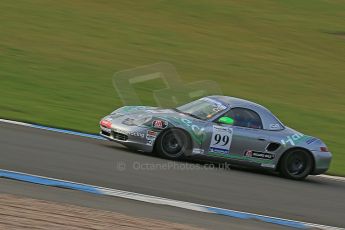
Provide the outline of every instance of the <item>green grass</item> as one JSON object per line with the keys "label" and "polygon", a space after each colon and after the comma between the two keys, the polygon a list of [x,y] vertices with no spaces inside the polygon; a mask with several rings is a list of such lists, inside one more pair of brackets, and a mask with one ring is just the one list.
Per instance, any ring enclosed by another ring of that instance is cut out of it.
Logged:
{"label": "green grass", "polygon": [[[268,107],[287,125],[307,134],[322,138],[334,154],[334,159],[330,173],[345,175],[344,139],[345,135],[345,0],[339,0],[264,0],[260,1],[250,0],[241,1],[229,0],[173,0],[101,1],[81,0],[68,1],[38,0],[0,0],[0,117],[27,121],[90,132],[97,132],[100,118],[122,104],[111,82],[113,74],[118,71],[158,62],[169,62],[176,67],[183,81],[187,83],[208,78],[219,83],[224,94],[253,100]],[[140,95],[151,95],[149,86],[136,89]],[[153,105],[153,99],[143,102]]]}

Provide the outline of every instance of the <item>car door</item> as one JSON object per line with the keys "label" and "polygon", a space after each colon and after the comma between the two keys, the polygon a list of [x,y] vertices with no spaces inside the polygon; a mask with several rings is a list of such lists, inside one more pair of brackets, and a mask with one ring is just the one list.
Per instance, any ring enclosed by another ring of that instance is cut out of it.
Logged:
{"label": "car door", "polygon": [[224,127],[228,127],[232,133],[231,141],[229,149],[229,154],[232,155],[232,158],[244,159],[259,158],[266,159],[274,157],[266,153],[266,148],[269,143],[268,137],[266,133],[263,129],[262,121],[258,113],[250,109],[237,107],[231,109],[222,116],[231,117],[234,121],[233,125],[220,124]]}

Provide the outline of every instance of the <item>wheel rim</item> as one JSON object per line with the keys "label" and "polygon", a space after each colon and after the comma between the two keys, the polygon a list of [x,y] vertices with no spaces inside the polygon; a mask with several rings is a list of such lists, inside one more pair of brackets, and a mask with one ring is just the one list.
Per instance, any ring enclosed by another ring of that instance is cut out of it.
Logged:
{"label": "wheel rim", "polygon": [[172,132],[168,132],[164,137],[162,141],[162,147],[165,153],[170,156],[175,157],[181,155],[184,144],[183,140],[177,134],[177,133]]}
{"label": "wheel rim", "polygon": [[295,152],[291,154],[288,159],[288,163],[287,168],[289,173],[293,175],[299,175],[303,173],[307,167],[308,160],[306,155],[302,152]]}

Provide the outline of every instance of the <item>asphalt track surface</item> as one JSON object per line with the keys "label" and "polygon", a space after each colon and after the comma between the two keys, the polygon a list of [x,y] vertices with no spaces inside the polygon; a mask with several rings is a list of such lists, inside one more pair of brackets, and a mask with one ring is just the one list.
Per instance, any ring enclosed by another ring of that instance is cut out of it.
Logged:
{"label": "asphalt track surface", "polygon": [[[243,170],[198,169],[183,162],[172,162],[149,155],[130,151],[119,145],[107,141],[95,140],[13,125],[0,123],[0,168],[10,170],[100,186],[157,196],[241,211],[339,227],[345,227],[345,183],[311,176],[305,181],[294,181],[281,178],[277,176]],[[174,168],[166,169],[162,166],[174,163]]]}

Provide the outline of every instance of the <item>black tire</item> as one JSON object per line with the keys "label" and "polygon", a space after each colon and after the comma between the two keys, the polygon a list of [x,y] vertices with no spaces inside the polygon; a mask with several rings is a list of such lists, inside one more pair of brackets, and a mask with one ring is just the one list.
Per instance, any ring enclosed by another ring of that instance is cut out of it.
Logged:
{"label": "black tire", "polygon": [[313,159],[310,153],[305,150],[301,149],[293,149],[284,154],[281,160],[280,165],[280,172],[287,178],[297,180],[302,180],[306,178],[311,172],[313,168]]}
{"label": "black tire", "polygon": [[183,159],[187,152],[191,151],[191,144],[190,139],[187,133],[182,130],[178,129],[170,129],[165,131],[158,137],[158,138],[155,145],[155,152],[159,154],[161,157],[174,160],[181,159]]}

